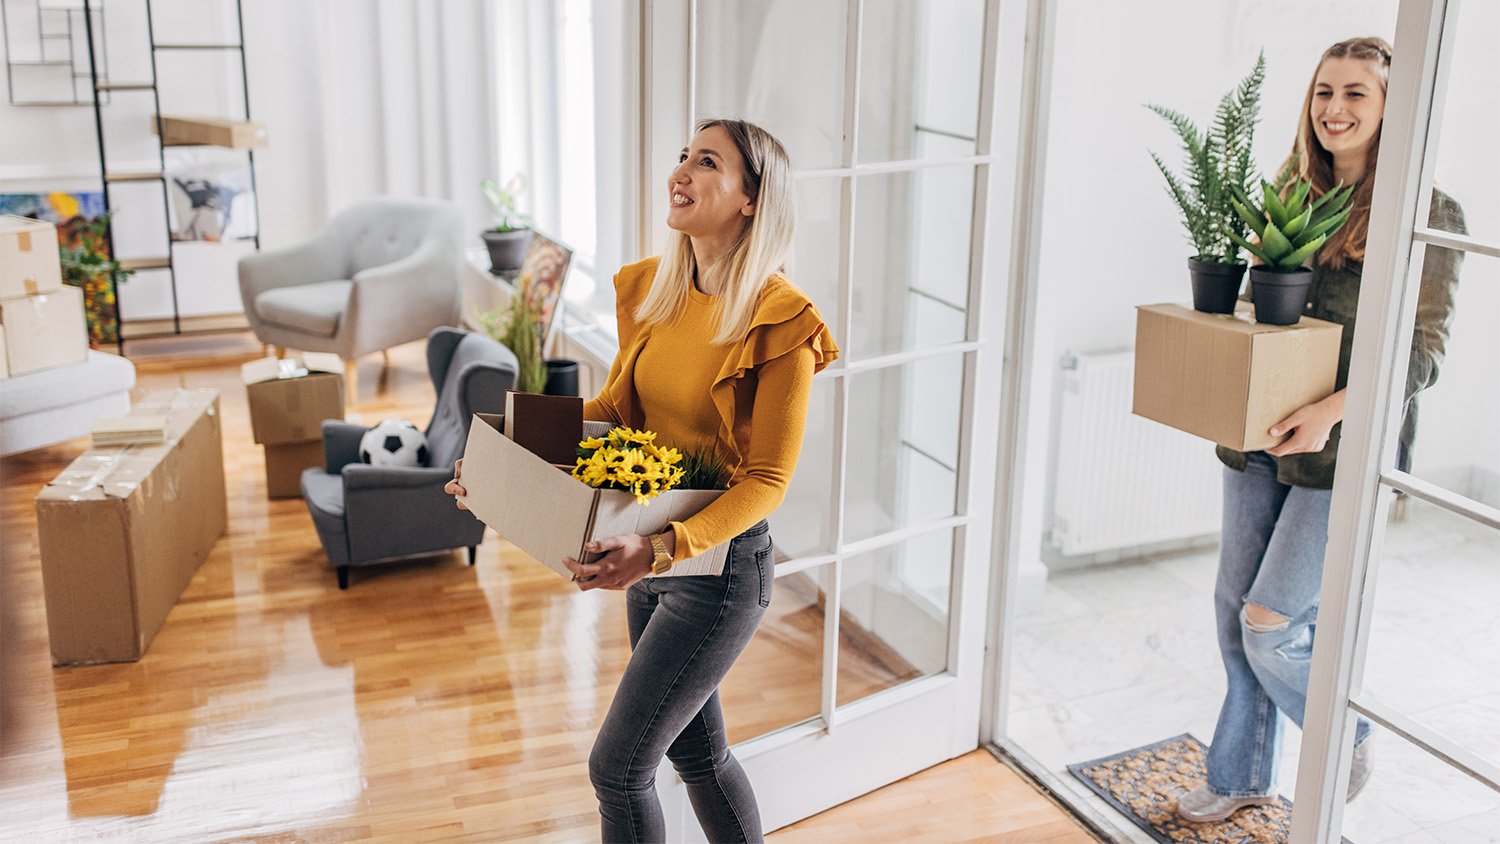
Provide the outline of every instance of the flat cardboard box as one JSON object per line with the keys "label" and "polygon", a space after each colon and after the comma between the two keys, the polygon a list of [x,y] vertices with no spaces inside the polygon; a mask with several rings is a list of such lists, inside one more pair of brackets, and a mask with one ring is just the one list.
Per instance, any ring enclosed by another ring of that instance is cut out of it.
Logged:
{"label": "flat cardboard box", "polygon": [[93,448],[82,454],[36,496],[37,523],[50,643],[55,665],[132,661],[141,657],[227,524],[226,496],[217,390],[183,389],[149,392],[131,412],[169,417],[168,441],[155,445]]}
{"label": "flat cardboard box", "polygon": [[44,369],[81,363],[86,359],[89,346],[83,308],[83,293],[76,287],[64,286],[49,293],[0,300],[0,323],[3,327],[9,375],[14,376]]}
{"label": "flat cardboard box", "polygon": [[1137,310],[1133,413],[1239,451],[1254,451],[1277,445],[1283,438],[1269,435],[1269,428],[1303,406],[1331,395],[1335,389],[1342,325],[1305,317],[1295,327],[1255,323],[1249,303],[1241,303],[1234,315],[1206,314],[1178,304],[1141,305]]}
{"label": "flat cardboard box", "polygon": [[300,477],[306,468],[315,467],[322,468],[325,464],[324,450],[321,439],[302,442],[265,445],[265,473],[268,498],[301,498]]}
{"label": "flat cardboard box", "polygon": [[[630,533],[646,535],[663,530],[670,521],[680,521],[696,513],[723,494],[716,490],[669,490],[641,506],[625,491],[593,489],[569,475],[571,467],[552,465],[503,435],[503,416],[480,413],[472,421],[464,455],[462,482],[468,494],[463,499],[474,515],[527,554],[566,578],[572,574],[561,562],[566,557],[588,561],[582,546],[589,541]],[[726,542],[703,554],[676,563],[665,576],[714,575],[722,573],[730,544]]]}
{"label": "flat cardboard box", "polygon": [[0,215],[0,300],[55,292],[63,287],[60,264],[59,245],[55,226],[48,222],[12,215]]}
{"label": "flat cardboard box", "polygon": [[305,354],[302,358],[283,361],[270,357],[245,364],[241,369],[246,387],[254,442],[265,445],[300,443],[321,439],[321,425],[324,419],[344,419],[344,385],[341,364],[336,356]]}
{"label": "flat cardboard box", "polygon": [[[160,117],[163,146],[183,146],[206,145],[240,149],[262,148],[269,142],[265,125],[257,122],[198,116],[164,115]],[[153,116],[150,122],[150,130],[154,135],[158,129],[157,119]]]}

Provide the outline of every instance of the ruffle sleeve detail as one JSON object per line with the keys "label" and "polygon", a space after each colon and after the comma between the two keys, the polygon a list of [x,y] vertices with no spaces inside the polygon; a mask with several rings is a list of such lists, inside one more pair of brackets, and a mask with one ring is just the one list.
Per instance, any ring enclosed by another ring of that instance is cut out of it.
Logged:
{"label": "ruffle sleeve detail", "polygon": [[[774,282],[762,298],[746,338],[727,357],[710,390],[710,394],[723,423],[723,441],[733,443],[735,405],[734,383],[756,368],[807,344],[814,351],[814,372],[820,371],[838,358],[839,350],[821,315],[804,294],[788,282]],[[736,463],[742,455],[735,454]]]}

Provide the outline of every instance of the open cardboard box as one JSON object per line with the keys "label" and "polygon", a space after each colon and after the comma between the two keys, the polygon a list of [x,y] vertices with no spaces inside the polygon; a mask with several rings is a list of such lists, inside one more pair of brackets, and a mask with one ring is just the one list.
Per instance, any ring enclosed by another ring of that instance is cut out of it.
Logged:
{"label": "open cardboard box", "polygon": [[1254,451],[1277,445],[1283,438],[1269,435],[1269,428],[1302,406],[1328,397],[1335,389],[1342,325],[1304,316],[1296,326],[1280,326],[1254,322],[1249,303],[1241,303],[1233,315],[1209,314],[1171,303],[1138,307],[1132,412],[1237,451]]}
{"label": "open cardboard box", "polygon": [[246,384],[253,438],[256,443],[272,445],[321,441],[321,426],[324,419],[344,419],[344,390],[342,361],[334,354],[308,352],[297,358],[279,359],[268,357],[243,364],[241,368],[242,381]]}
{"label": "open cardboard box", "polygon": [[[627,533],[646,535],[662,531],[671,521],[680,521],[698,512],[724,493],[719,490],[668,490],[642,506],[625,491],[595,489],[570,476],[571,467],[548,463],[504,435],[503,415],[479,413],[473,417],[464,455],[462,483],[468,494],[462,499],[474,515],[527,554],[564,577],[572,574],[563,564],[563,558],[591,561],[601,555],[584,555],[584,543]],[[698,556],[676,562],[665,576],[721,575],[729,548],[727,541]],[[598,435],[610,429],[607,423],[585,422],[585,435]]]}

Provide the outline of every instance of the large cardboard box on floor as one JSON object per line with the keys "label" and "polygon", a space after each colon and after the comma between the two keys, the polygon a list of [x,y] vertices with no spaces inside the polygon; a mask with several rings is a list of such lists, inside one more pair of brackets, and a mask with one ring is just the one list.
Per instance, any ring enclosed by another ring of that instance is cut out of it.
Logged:
{"label": "large cardboard box on floor", "polygon": [[300,498],[302,494],[300,484],[301,475],[306,468],[316,467],[321,468],[326,464],[322,439],[293,443],[269,444],[264,446],[265,456],[265,475],[268,498]]}
{"label": "large cardboard box on floor", "polygon": [[0,300],[54,292],[62,288],[59,246],[56,230],[53,224],[38,220],[11,215],[0,215]]}
{"label": "large cardboard box on floor", "polygon": [[77,287],[64,286],[47,293],[0,300],[0,324],[4,330],[3,338],[9,375],[13,376],[44,369],[80,363],[87,359],[88,339],[83,306],[83,294]]}
{"label": "large cardboard box on floor", "polygon": [[[505,436],[502,415],[479,413],[473,418],[464,454],[461,482],[467,491],[464,502],[476,516],[517,547],[561,575],[572,577],[561,561],[566,557],[588,561],[582,546],[589,541],[630,533],[645,535],[662,531],[670,521],[681,521],[704,508],[723,493],[716,490],[668,490],[642,506],[627,491],[594,489],[569,475],[570,466],[552,465]],[[677,562],[665,576],[716,575],[722,572],[730,543],[722,543],[704,554]],[[586,435],[599,435],[610,429],[605,423],[586,423]]]}
{"label": "large cardboard box on floor", "polygon": [[305,353],[299,358],[278,359],[269,357],[244,364],[240,369],[246,388],[254,442],[267,445],[302,443],[321,439],[321,425],[324,419],[344,419],[344,387],[342,362],[335,354]]}
{"label": "large cardboard box on floor", "polygon": [[50,644],[55,665],[132,661],[141,658],[182,592],[227,526],[226,495],[217,390],[209,389],[149,392],[132,410],[132,415],[167,416],[168,438],[161,444],[90,448],[37,494],[35,501]]}
{"label": "large cardboard box on floor", "polygon": [[1274,446],[1284,438],[1269,435],[1269,428],[1303,406],[1334,393],[1342,329],[1340,324],[1305,317],[1295,326],[1283,326],[1255,323],[1249,305],[1242,302],[1234,315],[1208,314],[1175,304],[1140,306],[1137,310],[1133,413],[1239,451],[1254,451]]}

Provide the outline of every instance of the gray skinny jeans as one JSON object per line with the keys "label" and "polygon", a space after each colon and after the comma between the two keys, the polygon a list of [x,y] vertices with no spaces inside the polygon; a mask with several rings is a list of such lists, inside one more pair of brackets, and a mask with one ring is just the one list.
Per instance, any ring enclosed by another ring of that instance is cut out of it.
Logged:
{"label": "gray skinny jeans", "polygon": [[589,758],[589,774],[599,802],[604,843],[665,841],[665,823],[655,788],[655,775],[662,756],[667,756],[683,779],[698,820],[710,842],[763,841],[758,805],[745,772],[729,751],[717,687],[751,639],[769,604],[773,577],[769,528],[764,520],[733,539],[722,575],[645,578],[627,589],[627,619],[633,652]]}

